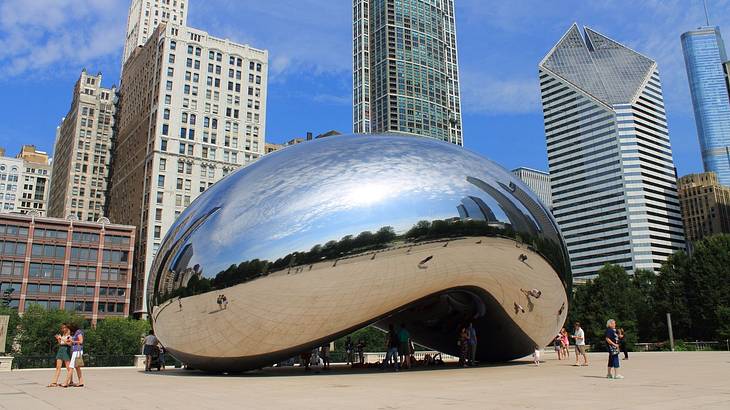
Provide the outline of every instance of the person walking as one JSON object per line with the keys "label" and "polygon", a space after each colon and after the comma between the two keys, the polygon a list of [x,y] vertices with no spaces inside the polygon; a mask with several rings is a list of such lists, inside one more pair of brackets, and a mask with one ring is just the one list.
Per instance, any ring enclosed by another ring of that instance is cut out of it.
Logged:
{"label": "person walking", "polygon": [[225,310],[227,309],[228,303],[227,297],[223,294],[221,296],[222,309]]}
{"label": "person walking", "polygon": [[395,328],[393,324],[389,324],[389,328],[387,338],[387,346],[386,355],[385,359],[383,363],[385,368],[392,364],[395,371],[399,371],[398,348],[398,336],[396,332]]}
{"label": "person walking", "polygon": [[469,366],[476,366],[476,359],[475,361],[478,340],[477,337],[477,333],[475,328],[471,321],[468,328],[469,338]]}
{"label": "person walking", "polygon": [[614,319],[609,319],[606,325],[605,340],[607,344],[608,352],[609,352],[607,378],[610,379],[624,379],[622,375],[618,374],[618,370],[620,366],[619,351],[620,350],[618,334],[616,330],[616,323]]}
{"label": "person walking", "polygon": [[398,340],[399,344],[398,351],[401,361],[401,368],[410,368],[411,364],[410,355],[411,357],[410,346],[410,334],[406,328],[405,323],[401,323],[401,326],[398,333]]}
{"label": "person walking", "polygon": [[586,352],[585,334],[579,322],[575,322],[574,327],[574,333],[571,337],[575,340],[575,351],[576,361],[575,366],[582,366],[579,362],[580,355],[584,360],[584,366],[588,366],[588,360]]}
{"label": "person walking", "polygon": [[[84,381],[81,368],[84,366],[83,357],[84,333],[82,329],[75,324],[71,324],[69,327],[70,332],[73,332],[71,344],[72,355],[68,367],[68,374],[64,385],[78,387],[84,387]],[[78,385],[72,384],[74,368],[76,372],[78,380]]]}
{"label": "person walking", "polygon": [[621,327],[618,331],[620,350],[623,354],[624,356],[624,360],[628,360],[629,358],[627,347],[626,336],[625,330]]}
{"label": "person walking", "polygon": [[158,349],[159,341],[155,335],[153,330],[150,330],[147,336],[145,337],[144,342],[143,354],[146,356],[145,367],[145,371],[151,371],[152,356],[154,352],[154,349]]}
{"label": "person walking", "polygon": [[60,325],[60,333],[55,335],[55,339],[57,343],[57,352],[55,357],[56,367],[54,376],[51,383],[46,387],[59,387],[58,380],[59,379],[62,365],[67,369],[71,358],[71,343],[72,341],[69,327],[65,323]]}
{"label": "person walking", "polygon": [[469,333],[466,326],[461,326],[460,329],[458,339],[458,344],[460,348],[459,366],[463,367],[467,367],[467,359],[469,348]]}
{"label": "person walking", "polygon": [[222,310],[222,295],[218,295],[217,300],[218,309],[219,311]]}

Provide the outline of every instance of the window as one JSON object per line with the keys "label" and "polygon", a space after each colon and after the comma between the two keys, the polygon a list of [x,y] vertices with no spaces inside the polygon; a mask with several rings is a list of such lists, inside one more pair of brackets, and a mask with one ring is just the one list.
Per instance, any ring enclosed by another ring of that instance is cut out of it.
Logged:
{"label": "window", "polygon": [[167,140],[163,139],[161,139],[160,144],[160,150],[163,151],[167,151]]}
{"label": "window", "polygon": [[164,194],[163,192],[159,192],[159,190],[156,194],[156,203],[159,204],[163,204]]}
{"label": "window", "polygon": [[162,127],[162,135],[169,135],[169,125],[167,124],[163,124]]}
{"label": "window", "polygon": [[163,175],[159,175],[158,177],[158,181],[157,186],[160,188],[164,188],[165,182],[165,176]]}
{"label": "window", "polygon": [[154,226],[154,230],[153,235],[155,239],[160,239],[161,235],[161,226]]}
{"label": "window", "polygon": [[159,161],[159,170],[161,171],[165,171],[166,169],[166,160],[165,158],[161,158]]}

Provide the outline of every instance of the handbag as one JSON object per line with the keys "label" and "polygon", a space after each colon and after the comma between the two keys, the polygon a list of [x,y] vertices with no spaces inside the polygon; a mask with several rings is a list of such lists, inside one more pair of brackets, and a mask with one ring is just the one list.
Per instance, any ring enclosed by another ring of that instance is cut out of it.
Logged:
{"label": "handbag", "polygon": [[84,365],[84,363],[82,355],[78,355],[75,360],[74,366],[77,367],[83,367]]}

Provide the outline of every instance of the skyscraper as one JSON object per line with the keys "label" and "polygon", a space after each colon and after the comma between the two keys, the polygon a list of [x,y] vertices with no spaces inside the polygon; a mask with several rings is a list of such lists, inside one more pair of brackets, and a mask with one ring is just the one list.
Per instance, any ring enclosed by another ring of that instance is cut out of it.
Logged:
{"label": "skyscraper", "polygon": [[727,75],[723,64],[727,60],[725,46],[718,27],[703,27],[682,34],[681,40],[692,99],[697,129],[705,171],[716,173],[721,184],[730,186],[730,99],[728,91]]}
{"label": "skyscraper", "polygon": [[511,172],[526,184],[538,197],[548,209],[552,208],[552,202],[550,186],[550,177],[549,173],[542,171],[524,167],[513,169]]}
{"label": "skyscraper", "polygon": [[678,180],[678,191],[687,240],[696,241],[708,236],[721,233],[730,233],[730,187],[723,186],[718,183],[717,176],[711,172],[706,173],[686,175]]}
{"label": "skyscraper", "polygon": [[423,0],[353,0],[353,129],[355,133],[396,132],[417,134],[463,145],[457,50],[454,9],[454,0],[427,1]]}
{"label": "skyscraper", "polygon": [[564,235],[569,252],[574,277],[594,275],[606,262],[622,266],[630,273],[639,268],[656,269],[669,255],[685,246],[682,221],[677,196],[676,178],[657,64],[652,60],[586,27],[584,38],[575,23],[539,64],[539,72],[554,214]]}
{"label": "skyscraper", "polygon": [[169,22],[176,25],[186,26],[187,22],[187,12],[188,8],[186,4],[187,0],[132,0],[129,10],[125,43],[122,61],[122,67],[134,50],[136,48],[145,44],[148,38],[159,24]]}
{"label": "skyscraper", "polygon": [[151,262],[164,236],[178,215],[204,190],[234,170],[254,161],[264,153],[268,52],[214,37],[203,31],[188,27],[162,23],[152,33],[144,46],[136,48],[125,64],[120,87],[116,139],[109,197],[109,218],[115,222],[138,226],[132,298],[134,313],[146,313],[145,285]]}
{"label": "skyscraper", "polygon": [[102,87],[102,74],[90,75],[84,69],[74,87],[70,109],[58,128],[57,137],[54,148],[53,177],[51,184],[48,216],[59,218],[75,215],[80,221],[96,221],[106,215],[106,197],[109,181],[114,117],[116,110],[116,87]]}

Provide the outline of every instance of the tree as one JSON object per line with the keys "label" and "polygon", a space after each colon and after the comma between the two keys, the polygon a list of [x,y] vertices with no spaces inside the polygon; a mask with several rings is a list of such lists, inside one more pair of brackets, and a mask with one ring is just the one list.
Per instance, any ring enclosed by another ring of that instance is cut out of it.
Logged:
{"label": "tree", "polygon": [[2,306],[0,309],[0,315],[8,315],[9,319],[7,331],[6,340],[4,348],[4,352],[8,353],[12,352],[13,343],[16,337],[20,320],[17,310],[9,307]]}
{"label": "tree", "polygon": [[[369,326],[358,330],[350,334],[351,339],[353,344],[356,344],[361,337],[365,343],[365,347],[366,351],[383,351],[387,350],[386,341],[387,334],[384,332],[372,326]],[[335,351],[344,352],[345,350],[345,346],[346,336],[336,340],[335,343]]]}
{"label": "tree", "polygon": [[685,290],[684,276],[690,269],[690,258],[686,253],[680,251],[670,256],[662,265],[654,287],[654,296],[655,328],[652,340],[669,340],[666,319],[666,314],[671,312],[674,336],[679,339],[689,337],[691,329],[691,320]]}
{"label": "tree", "polygon": [[143,320],[136,320],[128,318],[108,318],[98,322],[96,327],[87,331],[85,335],[85,351],[97,355],[131,355],[140,354],[143,337],[147,334],[150,328],[149,323]]}
{"label": "tree", "polygon": [[634,308],[636,313],[638,337],[639,340],[655,340],[655,335],[662,330],[657,324],[657,317],[655,297],[655,291],[657,276],[653,271],[642,269],[637,269],[632,278],[632,283],[634,287]]}
{"label": "tree", "polygon": [[717,311],[724,307],[730,307],[730,235],[716,235],[704,239],[695,243],[688,270],[683,272],[684,286],[687,303],[691,308],[690,312],[692,335],[696,338],[707,340],[717,337],[717,328],[720,321]]}
{"label": "tree", "polygon": [[73,324],[80,327],[84,327],[85,320],[82,316],[75,312],[54,309],[48,310],[36,304],[30,304],[26,309],[19,322],[19,328],[17,338],[18,343],[20,346],[20,353],[25,356],[50,356],[55,355],[57,347],[57,343],[53,335],[59,334],[59,328],[62,323]]}
{"label": "tree", "polygon": [[584,285],[576,287],[569,317],[571,322],[580,321],[586,334],[586,341],[599,348],[605,348],[603,341],[606,321],[610,319],[615,319],[618,327],[624,328],[627,333],[627,343],[631,346],[637,339],[637,325],[636,307],[637,293],[625,269],[619,266],[606,264],[598,273],[597,277]]}

